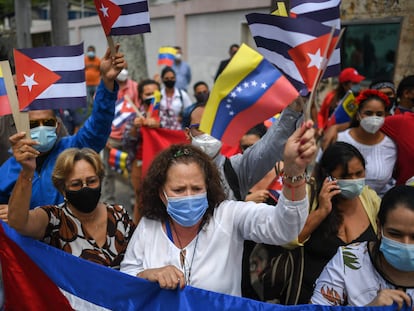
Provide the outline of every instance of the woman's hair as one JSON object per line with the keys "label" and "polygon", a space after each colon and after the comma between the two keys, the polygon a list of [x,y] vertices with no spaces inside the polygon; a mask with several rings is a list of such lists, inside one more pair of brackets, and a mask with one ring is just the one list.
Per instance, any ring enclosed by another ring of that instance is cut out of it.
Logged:
{"label": "woman's hair", "polygon": [[214,210],[226,197],[222,186],[219,172],[217,168],[210,158],[202,151],[198,148],[188,144],[177,144],[170,147],[159,154],[153,161],[144,179],[142,189],[142,214],[148,218],[163,221],[168,219],[166,207],[161,199],[159,194],[163,189],[167,179],[167,174],[172,166],[178,164],[189,164],[196,163],[201,169],[205,178],[205,182],[207,191],[207,197],[209,206],[203,217],[203,224],[212,216]]}
{"label": "woman's hair", "polygon": [[52,182],[59,192],[63,193],[65,189],[65,182],[68,177],[72,172],[75,164],[77,161],[84,160],[88,162],[94,169],[101,182],[103,178],[105,170],[100,155],[92,149],[88,148],[70,148],[63,151],[58,157],[56,161],[54,169],[52,175]]}
{"label": "woman's hair", "polygon": [[376,100],[380,101],[383,105],[384,109],[384,112],[387,111],[387,108],[390,104],[389,98],[383,93],[377,90],[371,89],[367,89],[363,91],[356,97],[355,102],[358,108],[351,121],[350,127],[358,127],[360,123],[359,117],[358,116],[361,111],[365,106],[366,104],[372,100]]}
{"label": "woman's hair", "polygon": [[[352,159],[357,158],[365,169],[365,160],[362,154],[352,145],[345,142],[335,142],[328,147],[324,152],[319,162],[315,168],[316,194],[319,195],[326,177],[331,176],[332,172],[339,167],[342,169],[342,174],[341,179],[348,175],[348,164]],[[332,211],[322,223],[321,225],[326,226],[324,231],[328,236],[334,234],[336,235],[340,224],[342,223],[342,217],[338,211],[336,206],[337,202],[337,198],[333,197],[332,200]]]}
{"label": "woman's hair", "polygon": [[405,185],[399,185],[392,188],[386,192],[381,201],[380,208],[377,217],[381,226],[382,226],[386,223],[389,212],[394,211],[397,207],[402,206],[413,211],[414,211],[414,187]]}
{"label": "woman's hair", "polygon": [[165,78],[164,77],[168,72],[172,72],[174,75],[175,77],[176,75],[176,74],[172,67],[166,66],[161,72],[161,78]]}

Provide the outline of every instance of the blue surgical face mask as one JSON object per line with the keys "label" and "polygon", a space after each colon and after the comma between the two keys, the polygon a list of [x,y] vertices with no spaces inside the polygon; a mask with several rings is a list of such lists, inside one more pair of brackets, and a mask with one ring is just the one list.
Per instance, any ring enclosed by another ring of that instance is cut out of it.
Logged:
{"label": "blue surgical face mask", "polygon": [[414,272],[414,244],[407,244],[396,241],[386,237],[385,238],[382,232],[382,237],[380,246],[380,250],[384,256],[387,262],[396,269],[401,271]]}
{"label": "blue surgical face mask", "polygon": [[169,197],[163,192],[168,201],[167,209],[167,213],[171,216],[173,220],[179,224],[184,227],[190,227],[196,224],[202,218],[206,211],[208,207],[207,193],[202,193],[202,194],[186,196],[178,197]]}
{"label": "blue surgical face mask", "polygon": [[87,55],[89,58],[94,58],[95,56],[95,52],[93,51],[89,51],[88,50]]}
{"label": "blue surgical face mask", "polygon": [[40,126],[30,130],[31,138],[32,139],[38,142],[40,144],[34,145],[33,144],[33,148],[34,148],[40,152],[46,152],[50,150],[54,145],[57,139],[56,128],[57,127],[45,126]]}
{"label": "blue surgical face mask", "polygon": [[351,199],[356,197],[360,195],[365,185],[365,178],[362,178],[358,179],[337,179],[337,184],[339,187],[341,191],[341,195],[347,199]]}

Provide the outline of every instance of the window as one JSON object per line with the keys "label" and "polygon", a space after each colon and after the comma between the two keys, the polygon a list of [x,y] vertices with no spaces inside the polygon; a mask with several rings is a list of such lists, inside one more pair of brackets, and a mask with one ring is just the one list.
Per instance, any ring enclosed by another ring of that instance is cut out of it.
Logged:
{"label": "window", "polygon": [[341,51],[341,56],[342,68],[351,67],[355,68],[370,81],[377,78],[393,80],[395,66],[401,27],[401,18],[389,18],[389,19],[369,21],[346,22],[341,25],[346,28],[344,33]]}

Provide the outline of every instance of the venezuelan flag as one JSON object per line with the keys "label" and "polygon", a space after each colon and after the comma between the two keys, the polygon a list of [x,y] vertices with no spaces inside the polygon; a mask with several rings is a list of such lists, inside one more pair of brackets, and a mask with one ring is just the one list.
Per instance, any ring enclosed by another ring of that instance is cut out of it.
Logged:
{"label": "venezuelan flag", "polygon": [[341,100],[340,102],[328,120],[327,125],[327,126],[331,126],[331,125],[344,123],[350,121],[356,112],[358,108],[356,104],[355,103],[355,99],[354,95],[350,89]]}
{"label": "venezuelan flag", "polygon": [[232,146],[236,145],[243,134],[253,126],[270,118],[281,111],[295,99],[299,96],[298,92],[276,67],[275,67],[261,55],[246,45],[243,44],[217,79],[208,100],[200,125],[200,129],[220,140],[224,143]]}
{"label": "venezuelan flag", "polygon": [[161,65],[172,66],[174,63],[176,53],[176,49],[172,47],[162,47],[159,49],[158,58],[158,65]]}
{"label": "venezuelan flag", "polygon": [[1,66],[0,67],[0,116],[11,114],[12,114],[11,108],[10,105],[7,94],[4,78],[3,72]]}

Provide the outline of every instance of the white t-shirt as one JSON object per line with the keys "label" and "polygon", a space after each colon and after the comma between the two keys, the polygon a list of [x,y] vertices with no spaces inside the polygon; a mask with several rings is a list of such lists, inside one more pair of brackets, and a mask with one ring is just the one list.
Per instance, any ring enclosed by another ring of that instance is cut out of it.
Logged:
{"label": "white t-shirt", "polygon": [[376,191],[378,195],[382,197],[388,189],[394,186],[395,182],[392,177],[393,170],[396,162],[397,154],[397,148],[393,140],[386,135],[383,140],[377,144],[373,145],[367,145],[357,142],[349,133],[350,129],[345,130],[345,131],[338,133],[337,141],[342,141],[350,144],[356,147],[364,157],[366,161],[366,184]]}
{"label": "white t-shirt", "polygon": [[[317,280],[311,301],[311,303],[321,305],[338,305],[365,306],[373,301],[381,289],[397,289],[394,285],[386,281],[375,268],[368,253],[367,242],[362,242],[340,247],[337,253],[326,266]],[[414,288],[407,288],[406,292],[413,300],[414,294]]]}
{"label": "white t-shirt", "polygon": [[[163,267],[169,265],[173,265],[185,272],[188,285],[216,292],[239,296],[241,295],[241,269],[243,246],[244,239],[271,244],[281,245],[289,242],[297,237],[305,223],[308,213],[308,198],[300,201],[288,201],[282,194],[277,206],[238,201],[225,201],[216,208],[212,217],[190,244],[186,248],[185,268],[180,265],[180,251],[164,232],[161,221],[150,220],[144,217],[140,222],[129,243],[124,259],[121,264],[121,271],[134,276],[146,269]],[[189,280],[189,270],[191,270],[191,275]]]}

